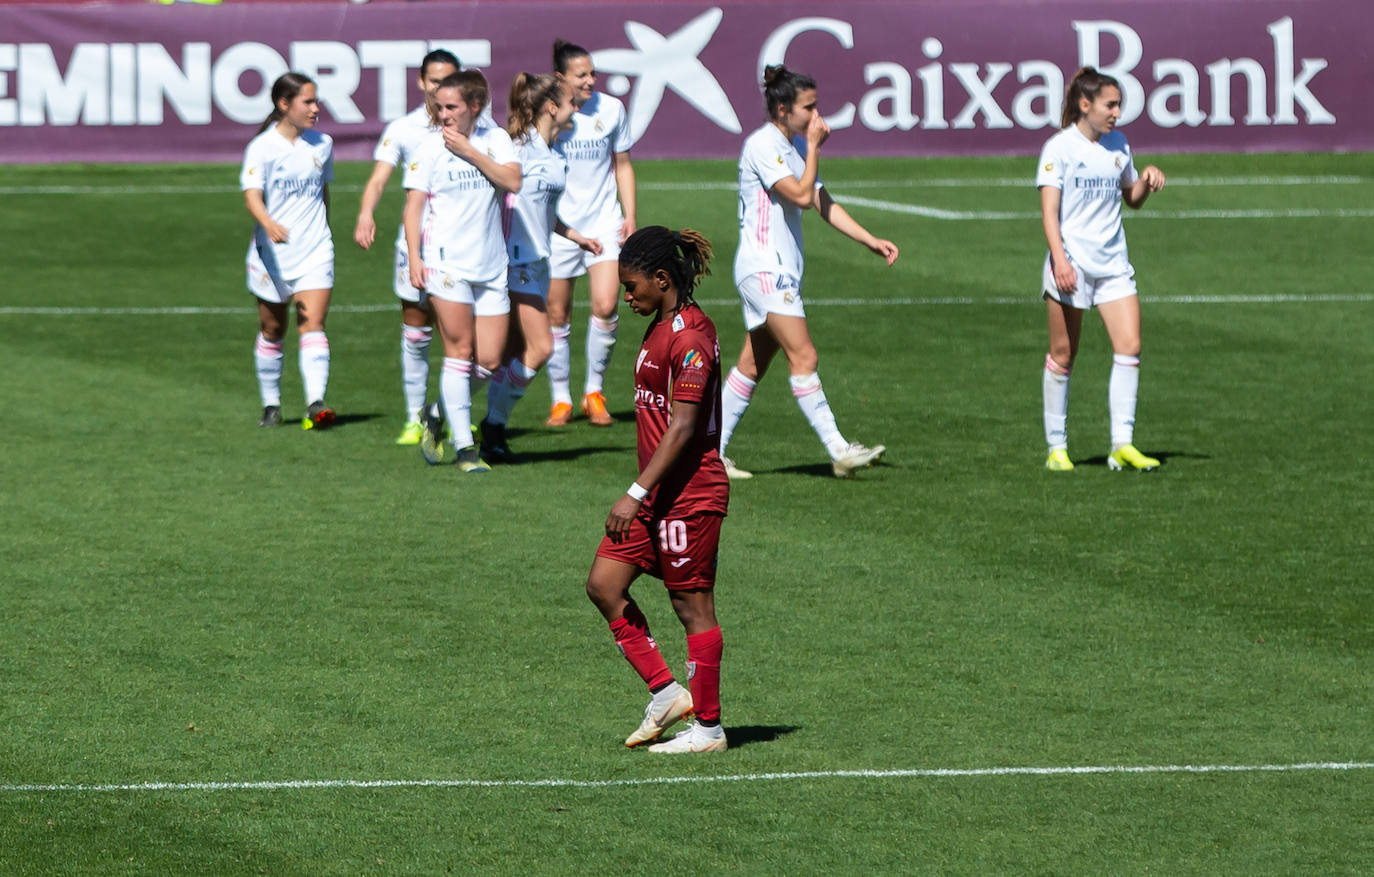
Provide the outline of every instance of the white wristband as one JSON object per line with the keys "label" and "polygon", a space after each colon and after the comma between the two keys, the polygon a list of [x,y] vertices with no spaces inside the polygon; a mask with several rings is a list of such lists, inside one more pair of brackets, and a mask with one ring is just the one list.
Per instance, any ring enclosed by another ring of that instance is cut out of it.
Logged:
{"label": "white wristband", "polygon": [[642,486],[637,481],[632,483],[626,492],[629,496],[637,501],[643,501],[649,492],[648,489]]}

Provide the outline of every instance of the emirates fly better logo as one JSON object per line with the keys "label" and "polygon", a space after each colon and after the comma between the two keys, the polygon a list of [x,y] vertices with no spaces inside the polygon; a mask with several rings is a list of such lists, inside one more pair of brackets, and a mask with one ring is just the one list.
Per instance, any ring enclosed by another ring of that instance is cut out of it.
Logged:
{"label": "emirates fly better logo", "polygon": [[[598,71],[611,74],[606,89],[619,97],[632,92],[628,104],[628,120],[632,138],[638,140],[645,132],[653,119],[666,90],[670,89],[721,128],[736,134],[741,133],[742,128],[729,100],[716,78],[699,60],[698,56],[715,33],[723,17],[722,9],[711,8],[666,37],[647,25],[633,20],[625,22],[625,31],[634,49],[605,49],[593,52],[593,64]],[[638,77],[632,87],[629,77]]]}

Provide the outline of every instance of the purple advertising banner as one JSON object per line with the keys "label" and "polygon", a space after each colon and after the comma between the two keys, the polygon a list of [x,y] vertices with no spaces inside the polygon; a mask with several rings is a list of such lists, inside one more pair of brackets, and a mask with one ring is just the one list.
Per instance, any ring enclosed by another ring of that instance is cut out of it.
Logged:
{"label": "purple advertising banner", "polygon": [[324,110],[319,126],[334,137],[340,159],[367,159],[384,123],[417,104],[416,65],[428,49],[446,47],[491,79],[497,118],[504,118],[504,93],[515,72],[548,70],[555,36],[587,47],[598,71],[598,88],[626,102],[638,157],[735,157],[743,135],[764,121],[759,83],[763,65],[782,62],[817,78],[821,108],[835,130],[827,150],[834,155],[905,156],[1035,153],[1058,120],[1064,82],[1088,63],[1122,80],[1126,131],[1138,151],[1374,151],[1374,115],[1366,105],[1374,89],[1374,15],[1367,0],[997,0],[868,2],[580,3],[507,0],[503,2],[142,4],[0,5],[0,162],[235,160],[270,107],[267,92],[276,77],[291,68],[316,78]]}

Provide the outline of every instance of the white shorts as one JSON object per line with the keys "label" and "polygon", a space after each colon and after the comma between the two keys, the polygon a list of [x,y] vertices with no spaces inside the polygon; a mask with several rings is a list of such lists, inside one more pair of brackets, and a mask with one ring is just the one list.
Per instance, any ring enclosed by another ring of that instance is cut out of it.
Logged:
{"label": "white shorts", "polygon": [[550,281],[550,266],[548,260],[541,260],[537,262],[522,264],[511,264],[508,269],[507,286],[511,295],[518,294],[547,300]]}
{"label": "white shorts", "polygon": [[250,248],[246,263],[247,283],[248,291],[264,302],[280,304],[288,303],[297,292],[321,289],[332,290],[334,283],[334,268],[332,259],[327,263],[308,270],[302,276],[289,280],[278,277],[267,270],[255,247]]}
{"label": "white shorts", "polygon": [[510,312],[510,301],[506,286],[500,278],[485,283],[465,281],[452,272],[446,272],[441,268],[427,268],[427,296],[446,301],[474,306],[474,315],[479,317],[504,315]]}
{"label": "white shorts", "polygon": [[618,260],[621,249],[619,239],[620,229],[623,219],[617,215],[592,228],[575,228],[579,233],[586,237],[598,240],[603,247],[601,255],[595,255],[583,250],[576,244],[559,234],[552,234],[550,264],[551,276],[556,279],[570,279],[586,274],[590,266],[600,262]]}
{"label": "white shorts", "polygon": [[1051,257],[1047,254],[1042,274],[1042,297],[1051,299],[1073,308],[1083,310],[1138,294],[1132,274],[1123,274],[1100,276],[1089,275],[1076,265],[1073,266],[1077,275],[1077,287],[1073,293],[1063,293],[1058,290],[1053,274]]}
{"label": "white shorts", "polygon": [[397,297],[403,301],[418,305],[424,306],[428,297],[426,292],[415,287],[410,283],[408,253],[405,249],[396,248],[395,256],[394,290]]}
{"label": "white shorts", "polygon": [[798,279],[785,274],[758,273],[746,276],[739,284],[738,291],[741,296],[746,329],[751,331],[764,325],[768,312],[788,316],[805,317],[800,283]]}

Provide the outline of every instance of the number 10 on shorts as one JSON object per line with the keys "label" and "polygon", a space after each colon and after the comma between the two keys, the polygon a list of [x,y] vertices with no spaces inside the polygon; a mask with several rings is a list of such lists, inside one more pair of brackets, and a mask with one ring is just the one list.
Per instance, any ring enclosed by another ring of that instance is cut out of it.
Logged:
{"label": "number 10 on shorts", "polygon": [[688,544],[686,523],[681,520],[660,520],[658,530],[661,551],[676,554],[680,554],[686,551]]}

